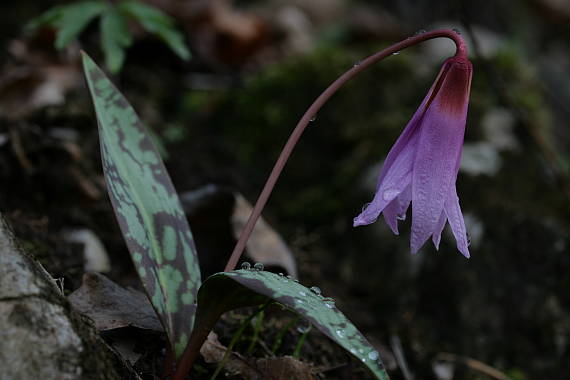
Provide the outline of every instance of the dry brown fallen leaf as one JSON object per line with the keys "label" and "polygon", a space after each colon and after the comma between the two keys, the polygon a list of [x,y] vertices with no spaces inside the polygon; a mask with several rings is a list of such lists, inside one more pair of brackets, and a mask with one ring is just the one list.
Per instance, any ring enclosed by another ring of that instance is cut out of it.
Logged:
{"label": "dry brown fallen leaf", "polygon": [[0,112],[10,119],[16,119],[27,116],[37,110],[47,106],[59,105],[65,103],[65,95],[71,90],[76,88],[82,84],[81,74],[78,63],[78,55],[57,53],[53,49],[53,35],[47,32],[43,32],[33,37],[16,39],[11,42],[8,50],[10,63],[4,66],[0,78]]}
{"label": "dry brown fallen leaf", "polygon": [[78,229],[66,231],[63,232],[63,237],[66,241],[83,245],[84,265],[84,270],[87,272],[96,272],[103,273],[110,272],[111,268],[111,263],[107,252],[102,242],[96,234],[92,230],[83,228],[84,229]]}
{"label": "dry brown fallen leaf", "polygon": [[455,366],[458,364],[462,364],[467,367],[474,371],[488,376],[491,378],[499,380],[509,380],[510,378],[504,373],[493,367],[482,362],[478,360],[463,356],[445,352],[440,352],[435,358],[434,363],[449,363]]}
{"label": "dry brown fallen leaf", "polygon": [[[148,300],[144,294],[132,289],[125,289],[99,273],[85,273],[82,286],[68,297],[73,307],[93,320],[96,328],[100,330],[107,330],[130,326],[158,331],[163,330]],[[264,358],[259,359],[251,358],[245,358],[237,353],[232,353],[224,367],[225,371],[249,380],[283,379],[294,380],[315,380],[311,366],[292,357]],[[217,364],[221,362],[226,351],[226,347],[219,342],[215,333],[211,332],[199,352],[207,363]],[[132,348],[135,344],[131,341],[119,341],[114,347],[129,363],[133,363],[141,356],[133,353]]]}
{"label": "dry brown fallen leaf", "polygon": [[229,0],[195,0],[191,1],[169,0],[146,0],[151,4],[176,17],[178,25],[185,29],[188,37],[192,42],[194,52],[203,60],[215,65],[222,63],[226,65],[239,66],[247,62],[269,44],[272,38],[271,25],[255,12],[237,8]]}
{"label": "dry brown fallen leaf", "polygon": [[[238,375],[244,379],[251,380],[278,380],[282,379],[293,380],[311,380],[316,379],[311,366],[292,357],[288,356],[272,358],[265,358],[257,359],[244,357],[238,353],[232,352],[224,366],[224,370],[232,375]],[[223,359],[226,349],[218,340],[216,334],[211,332],[200,351],[206,363],[215,364],[220,363]]]}
{"label": "dry brown fallen leaf", "polygon": [[[263,218],[259,218],[246,246],[248,256],[255,262],[260,262],[267,266],[279,266],[286,270],[288,274],[296,278],[297,276],[297,268],[295,259],[290,249],[281,237]],[[231,221],[234,237],[238,239],[252,211],[252,205],[240,194],[235,194],[235,206]]]}
{"label": "dry brown fallen leaf", "polygon": [[150,303],[144,294],[136,290],[123,288],[99,273],[86,273],[83,277],[83,282],[81,287],[68,296],[69,301],[75,309],[92,319],[97,330],[107,330],[130,326],[157,331],[164,331]]}

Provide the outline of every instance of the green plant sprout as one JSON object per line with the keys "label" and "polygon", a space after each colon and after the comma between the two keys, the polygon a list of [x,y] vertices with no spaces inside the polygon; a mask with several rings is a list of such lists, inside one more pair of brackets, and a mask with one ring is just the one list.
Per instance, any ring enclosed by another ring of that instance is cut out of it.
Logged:
{"label": "green plant sprout", "polygon": [[48,25],[54,27],[57,32],[55,47],[59,50],[63,49],[76,39],[95,18],[99,17],[101,48],[104,54],[106,66],[111,73],[119,73],[125,61],[125,50],[133,44],[133,40],[128,24],[132,19],[141,25],[147,32],[156,35],[179,57],[184,60],[190,59],[191,55],[185,44],[182,34],[175,29],[174,20],[168,15],[156,8],[135,0],[129,0],[114,2],[99,0],[87,0],[65,5],[55,6],[27,24],[26,28],[28,32],[32,32],[43,26]]}
{"label": "green plant sprout", "polygon": [[261,316],[266,308],[271,305],[271,300],[259,307],[253,314],[252,314],[241,323],[237,331],[233,336],[221,360],[218,364],[214,373],[211,377],[211,380],[215,380],[221,371],[225,366],[232,352],[233,348],[237,343],[241,337],[248,326],[248,325],[252,323],[255,317]]}
{"label": "green plant sprout", "polygon": [[[166,333],[168,342],[164,376],[177,380],[185,379],[198,355],[200,348],[222,314],[240,307],[265,305],[276,303],[297,314],[356,358],[378,379],[387,380],[388,376],[377,351],[336,306],[334,300],[323,296],[317,287],[305,287],[291,277],[265,271],[263,265],[244,263],[239,271],[235,269],[247,240],[287,160],[305,128],[329,98],[350,79],[375,63],[403,49],[433,38],[444,37],[453,40],[458,48],[455,61],[448,60],[420,110],[425,110],[425,120],[422,114],[414,116],[411,131],[402,135],[415,138],[401,150],[407,154],[397,158],[393,166],[395,174],[388,173],[385,181],[396,181],[398,175],[404,176],[398,184],[407,185],[409,172],[397,171],[408,166],[407,153],[413,148],[428,149],[438,132],[433,125],[422,125],[448,112],[453,112],[452,116],[463,117],[464,78],[456,61],[467,59],[465,43],[456,31],[443,29],[416,35],[389,47],[357,63],[328,87],[302,117],[283,150],[256,204],[248,222],[223,272],[212,275],[202,283],[196,250],[191,232],[176,192],[159,154],[146,130],[129,103],[87,54],[83,54],[84,69],[97,117],[104,173],[110,198],[123,235],[140,279]],[[303,333],[294,351],[298,355],[309,331],[308,327]],[[417,135],[420,127],[429,132],[431,140],[424,142]],[[450,134],[457,141],[464,130],[452,128],[443,132]],[[397,200],[401,194],[390,193],[390,199],[384,196],[383,201]],[[282,336],[278,336],[273,351],[279,347]],[[460,215],[447,216],[456,224]],[[455,190],[454,177],[449,182]]]}

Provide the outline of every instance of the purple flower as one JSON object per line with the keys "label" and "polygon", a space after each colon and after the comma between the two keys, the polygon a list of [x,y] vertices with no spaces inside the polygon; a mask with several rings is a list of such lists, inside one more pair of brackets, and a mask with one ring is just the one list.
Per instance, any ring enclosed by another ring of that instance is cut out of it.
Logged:
{"label": "purple flower", "polygon": [[438,250],[443,228],[448,220],[455,237],[458,250],[469,259],[468,240],[464,220],[460,207],[455,184],[458,172],[465,129],[472,72],[471,62],[465,56],[456,56],[446,60],[429,92],[412,118],[390,151],[381,170],[374,198],[354,220],[354,226],[372,224],[382,212],[386,222],[395,234],[398,234],[398,220],[405,219],[407,209],[412,203],[411,252],[416,253],[431,236]]}

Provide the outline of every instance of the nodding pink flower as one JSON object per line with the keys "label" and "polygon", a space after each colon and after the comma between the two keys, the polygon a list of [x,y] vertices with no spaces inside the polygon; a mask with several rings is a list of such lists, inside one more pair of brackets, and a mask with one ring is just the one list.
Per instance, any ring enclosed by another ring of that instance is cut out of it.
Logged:
{"label": "nodding pink flower", "polygon": [[457,243],[457,249],[469,259],[468,240],[464,220],[460,207],[455,185],[459,166],[465,129],[472,72],[471,62],[463,55],[457,55],[446,60],[429,92],[390,151],[381,170],[374,198],[354,220],[354,226],[372,224],[382,212],[386,222],[395,234],[398,234],[398,220],[404,220],[408,207],[412,203],[411,252],[416,253],[431,236],[437,250],[445,224],[449,222]]}

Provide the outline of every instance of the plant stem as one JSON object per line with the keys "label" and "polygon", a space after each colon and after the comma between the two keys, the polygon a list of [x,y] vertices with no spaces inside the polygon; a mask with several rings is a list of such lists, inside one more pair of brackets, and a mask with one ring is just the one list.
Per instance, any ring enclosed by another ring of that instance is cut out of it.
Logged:
{"label": "plant stem", "polygon": [[315,101],[304,114],[290,136],[272,170],[245,226],[224,270],[229,271],[234,270],[258,219],[285,165],[298,141],[309,123],[325,103],[347,82],[355,76],[376,63],[387,57],[404,49],[430,39],[444,37],[453,40],[456,46],[456,57],[467,57],[467,48],[465,42],[457,32],[447,29],[439,29],[410,37],[383,50],[357,63],[332,83]]}
{"label": "plant stem", "polygon": [[171,377],[173,375],[175,367],[175,360],[174,353],[169,341],[167,339],[166,349],[166,353],[164,362],[164,366],[163,370],[162,379],[166,379]]}

